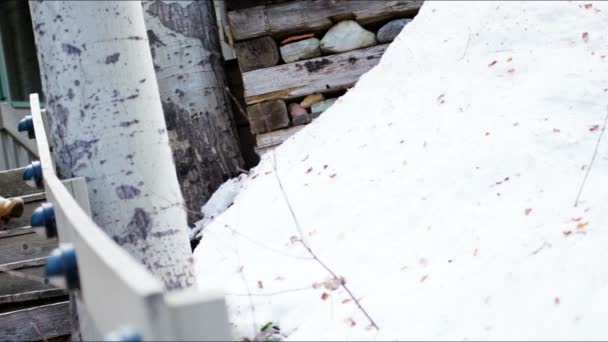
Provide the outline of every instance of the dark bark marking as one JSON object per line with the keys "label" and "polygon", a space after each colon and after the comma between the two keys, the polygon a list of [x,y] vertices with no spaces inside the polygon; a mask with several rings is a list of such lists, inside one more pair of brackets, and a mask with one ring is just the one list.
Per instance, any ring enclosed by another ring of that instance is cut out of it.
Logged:
{"label": "dark bark marking", "polygon": [[128,127],[134,124],[136,124],[140,122],[139,120],[135,119],[131,121],[120,122],[122,123],[118,124],[122,127]]}
{"label": "dark bark marking", "polygon": [[115,188],[116,193],[118,197],[122,200],[129,199],[131,199],[139,195],[141,192],[139,189],[133,186],[127,185],[122,185]]}
{"label": "dark bark marking", "polygon": [[145,77],[144,79],[142,79],[138,82],[140,83],[144,83],[146,81]]}
{"label": "dark bark marking", "polygon": [[157,238],[161,238],[167,236],[171,236],[179,233],[180,231],[176,229],[171,229],[169,230],[168,230],[160,232],[155,232],[151,234],[151,236]]}
{"label": "dark bark marking", "polygon": [[94,146],[100,139],[93,139],[88,141],[82,140],[76,140],[71,144],[67,144],[62,147],[57,149],[57,153],[59,157],[62,161],[62,165],[67,166],[70,171],[76,171],[75,167],[78,165],[79,161],[85,158],[90,159],[93,154],[92,150]]}
{"label": "dark bark marking", "polygon": [[72,88],[69,88],[68,91],[67,96],[69,100],[74,100],[72,99],[76,96],[75,95]]}
{"label": "dark bark marking", "polygon": [[80,85],[80,81],[78,80],[74,80],[74,84],[75,86],[79,86]]}
{"label": "dark bark marking", "polygon": [[105,62],[105,64],[112,64],[116,63],[119,59],[120,55],[121,54],[117,52],[113,54],[106,57]]}
{"label": "dark bark marking", "polygon": [[155,33],[153,30],[147,30],[147,33],[150,46],[151,45],[165,46],[167,45],[163,43]]}
{"label": "dark bark marking", "polygon": [[140,238],[145,240],[148,236],[149,232],[151,228],[151,222],[152,224],[151,218],[148,212],[141,208],[136,208],[134,213],[130,221],[127,226],[127,228],[130,232],[130,235],[135,235]]}
{"label": "dark bark marking", "polygon": [[75,46],[70,44],[64,43],[62,45],[62,50],[69,55],[75,54],[80,56],[82,52],[82,50]]}

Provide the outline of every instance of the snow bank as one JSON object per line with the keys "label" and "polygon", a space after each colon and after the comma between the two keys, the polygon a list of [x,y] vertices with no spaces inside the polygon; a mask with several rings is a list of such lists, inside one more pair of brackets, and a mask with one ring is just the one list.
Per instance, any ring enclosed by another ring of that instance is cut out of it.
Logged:
{"label": "snow bank", "polygon": [[[603,128],[608,102],[608,3],[544,2],[428,2],[390,47],[379,64],[327,112],[276,150],[276,173],[273,155],[269,153],[248,177],[233,206],[207,227],[195,255],[200,288],[225,291],[236,338],[251,336],[265,323],[273,320],[290,339],[608,339],[605,320],[608,314],[608,271],[603,268],[608,256],[608,190],[608,138],[603,139],[577,207],[574,203]],[[320,284],[332,277],[298,242],[299,237],[347,284],[381,329],[375,330],[343,289]],[[303,230],[298,232],[278,184],[277,173]]]}

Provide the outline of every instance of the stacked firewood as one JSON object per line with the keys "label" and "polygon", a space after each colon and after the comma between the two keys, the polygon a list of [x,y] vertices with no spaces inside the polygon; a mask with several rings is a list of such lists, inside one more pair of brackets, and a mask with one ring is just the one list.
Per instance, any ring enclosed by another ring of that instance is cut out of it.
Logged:
{"label": "stacked firewood", "polygon": [[256,150],[260,153],[281,143],[295,132],[319,116],[365,73],[377,64],[388,45],[416,14],[421,5],[422,1],[347,1],[343,0],[303,1],[282,1],[272,0],[257,6],[228,11],[229,26],[227,33],[232,41],[242,76],[247,114],[251,132],[256,135]]}

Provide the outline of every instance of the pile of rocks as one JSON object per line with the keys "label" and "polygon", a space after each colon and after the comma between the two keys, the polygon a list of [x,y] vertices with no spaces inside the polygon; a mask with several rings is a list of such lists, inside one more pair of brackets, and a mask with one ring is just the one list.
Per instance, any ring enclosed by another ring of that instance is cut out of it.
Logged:
{"label": "pile of rocks", "polygon": [[[255,6],[228,12],[230,32],[242,77],[247,116],[251,133],[255,136],[257,152],[261,152],[279,144],[301,128],[315,119],[331,106],[345,91],[356,83],[360,76],[375,66],[379,61],[386,48],[412,19],[420,8],[422,1],[409,0],[373,1],[282,1],[272,4]],[[308,14],[304,16],[297,14],[304,12]]]}
{"label": "pile of rocks", "polygon": [[286,63],[290,63],[326,55],[345,52],[369,47],[379,44],[390,43],[412,19],[404,18],[390,21],[382,26],[375,34],[365,29],[357,22],[353,20],[344,20],[337,23],[326,32],[320,40],[312,33],[294,36],[284,39],[280,44],[280,53],[282,60]]}

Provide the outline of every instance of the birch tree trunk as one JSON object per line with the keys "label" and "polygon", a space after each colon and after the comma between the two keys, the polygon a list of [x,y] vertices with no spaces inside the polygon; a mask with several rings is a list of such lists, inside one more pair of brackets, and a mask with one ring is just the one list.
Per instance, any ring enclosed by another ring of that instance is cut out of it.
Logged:
{"label": "birch tree trunk", "polygon": [[229,178],[236,175],[243,163],[230,105],[225,92],[226,83],[213,1],[155,1],[144,2],[144,15],[168,131],[179,180],[186,204],[189,209],[189,224],[201,219],[200,209],[220,185]]}
{"label": "birch tree trunk", "polygon": [[148,43],[141,4],[137,1],[31,1],[30,5],[49,120],[54,155],[59,174],[63,177],[85,176],[88,186],[93,218],[112,238],[161,279],[169,290],[193,286],[192,260],[184,205],[177,179]]}

